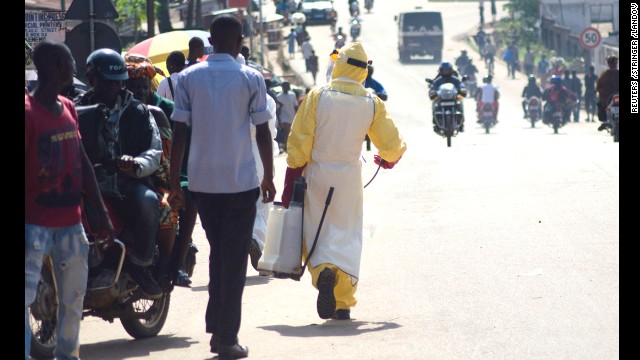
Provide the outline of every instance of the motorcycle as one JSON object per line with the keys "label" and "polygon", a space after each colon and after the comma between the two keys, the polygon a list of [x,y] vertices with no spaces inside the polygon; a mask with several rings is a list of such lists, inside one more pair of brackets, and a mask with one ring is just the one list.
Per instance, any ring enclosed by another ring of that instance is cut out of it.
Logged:
{"label": "motorcycle", "polygon": [[619,93],[614,93],[616,94],[611,95],[606,110],[608,127],[607,128],[608,132],[613,136],[613,142],[619,142]]}
{"label": "motorcycle", "polygon": [[539,120],[540,114],[540,98],[536,96],[531,96],[527,101],[526,105],[526,109],[527,117],[531,123],[531,127],[534,128],[535,126],[535,122]]}
{"label": "motorcycle", "polygon": [[350,0],[349,3],[349,8],[350,16],[352,17],[356,17],[359,13],[359,4],[357,0]]}
{"label": "motorcycle", "polygon": [[546,119],[543,118],[543,123],[544,123],[552,127],[554,131],[554,135],[558,133],[558,129],[566,123],[563,120],[563,108],[560,104],[556,104],[551,102],[546,102],[544,105],[544,113],[550,118]]}
{"label": "motorcycle", "polygon": [[485,129],[485,133],[490,133],[490,128],[496,125],[496,119],[494,115],[494,108],[492,103],[484,103],[482,106],[480,116],[480,121],[482,125]]}
{"label": "motorcycle", "polygon": [[464,83],[466,88],[467,88],[469,95],[474,98],[476,97],[477,89],[478,91],[477,81],[474,75],[468,74],[464,74],[467,78],[467,79]]}
{"label": "motorcycle", "polygon": [[367,11],[367,13],[370,13],[373,6],[373,0],[365,0],[365,8]]}
{"label": "motorcycle", "polygon": [[356,41],[360,34],[361,29],[361,25],[359,20],[355,18],[351,21],[350,35],[351,34],[354,43]]}
{"label": "motorcycle", "polygon": [[[123,267],[128,246],[132,246],[133,238],[131,232],[123,227],[122,221],[109,204],[108,197],[104,197],[115,232],[116,238],[113,245],[103,248],[103,242],[90,230],[94,218],[90,207],[86,201],[82,211],[83,223],[89,242],[88,266],[89,270],[85,295],[83,302],[83,317],[88,316],[98,317],[111,323],[117,318],[127,333],[135,339],[140,339],[154,337],[161,331],[167,319],[173,287],[171,284],[162,288],[163,293],[159,299],[152,300],[145,297],[137,284]],[[31,357],[38,360],[53,358],[56,341],[57,314],[58,310],[56,285],[54,280],[53,265],[50,256],[45,256],[34,302],[30,307],[31,341]],[[197,250],[193,244],[187,254],[187,268],[190,277],[192,274]],[[158,265],[159,256],[158,247],[156,246],[152,268],[154,273]]]}
{"label": "motorcycle", "polygon": [[[462,105],[462,97],[467,95],[459,92],[453,84],[449,83],[443,83],[436,91],[435,97],[432,100],[432,114],[434,122],[434,130],[437,134],[446,138],[448,147],[451,147],[451,139],[459,133],[464,121],[464,114],[457,110],[457,105]],[[432,79],[426,77],[425,81],[430,84],[434,83]],[[462,81],[467,79],[463,76]]]}

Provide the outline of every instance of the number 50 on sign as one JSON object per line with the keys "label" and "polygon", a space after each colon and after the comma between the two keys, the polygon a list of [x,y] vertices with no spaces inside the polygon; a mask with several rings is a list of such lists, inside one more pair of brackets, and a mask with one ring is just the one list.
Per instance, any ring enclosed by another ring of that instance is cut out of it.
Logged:
{"label": "number 50 on sign", "polygon": [[582,46],[588,49],[592,49],[598,46],[601,40],[601,36],[599,31],[592,27],[583,29],[580,35],[580,41]]}

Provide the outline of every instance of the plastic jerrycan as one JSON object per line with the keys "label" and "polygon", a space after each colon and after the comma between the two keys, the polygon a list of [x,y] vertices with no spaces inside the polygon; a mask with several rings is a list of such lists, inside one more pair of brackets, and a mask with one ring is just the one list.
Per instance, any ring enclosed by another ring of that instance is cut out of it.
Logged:
{"label": "plastic jerrycan", "polygon": [[258,263],[258,269],[262,275],[273,275],[277,277],[285,278],[298,275],[301,270],[302,242],[304,202],[305,191],[307,186],[304,177],[299,177],[294,182],[294,187],[293,196],[288,209],[283,207],[281,202],[274,202],[269,211],[268,215],[264,249],[263,254]]}

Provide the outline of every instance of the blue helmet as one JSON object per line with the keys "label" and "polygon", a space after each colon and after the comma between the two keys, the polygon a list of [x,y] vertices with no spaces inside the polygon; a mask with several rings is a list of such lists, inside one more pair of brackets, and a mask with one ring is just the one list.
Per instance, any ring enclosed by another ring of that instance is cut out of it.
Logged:
{"label": "blue helmet", "polygon": [[559,76],[555,75],[551,77],[550,83],[553,85],[561,85],[562,81],[562,78]]}
{"label": "blue helmet", "polygon": [[453,66],[447,61],[443,61],[440,65],[438,70],[440,75],[446,76],[451,75],[453,71]]}

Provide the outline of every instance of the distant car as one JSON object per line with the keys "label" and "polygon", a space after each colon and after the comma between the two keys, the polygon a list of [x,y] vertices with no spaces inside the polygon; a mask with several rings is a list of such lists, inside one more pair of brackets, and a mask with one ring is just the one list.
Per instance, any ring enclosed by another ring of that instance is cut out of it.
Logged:
{"label": "distant car", "polygon": [[332,1],[328,0],[302,0],[300,4],[301,4],[301,12],[305,15],[306,19],[306,24],[330,24],[335,16],[335,14]]}

